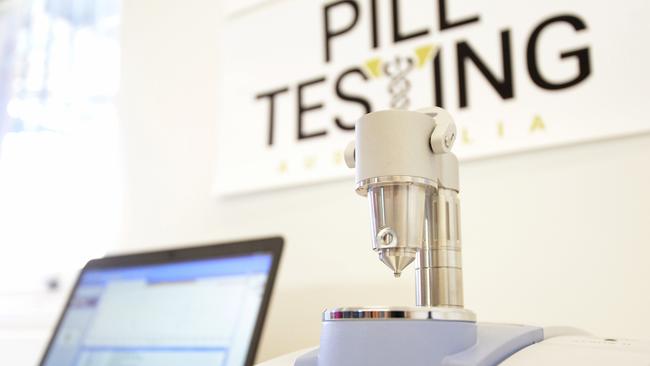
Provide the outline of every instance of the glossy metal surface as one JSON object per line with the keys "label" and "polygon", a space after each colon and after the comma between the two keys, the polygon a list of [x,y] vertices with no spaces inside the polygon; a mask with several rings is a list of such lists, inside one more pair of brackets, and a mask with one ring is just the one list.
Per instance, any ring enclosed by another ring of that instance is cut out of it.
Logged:
{"label": "glossy metal surface", "polygon": [[476,315],[472,312],[466,309],[443,307],[345,307],[325,310],[323,314],[323,321],[361,320],[436,320],[476,322]]}
{"label": "glossy metal surface", "polygon": [[379,259],[391,269],[396,277],[412,262],[416,262],[416,305],[428,307],[442,306],[463,307],[463,288],[461,254],[460,215],[458,195],[456,191],[433,186],[431,181],[415,177],[395,176],[386,176],[366,181],[371,214],[371,223],[373,248],[378,254]]}
{"label": "glossy metal surface", "polygon": [[393,176],[385,176],[375,177],[363,180],[357,183],[355,187],[356,192],[361,195],[366,196],[370,187],[388,184],[407,183],[417,184],[429,186],[436,187],[438,186],[436,182],[432,180],[426,178],[411,176],[403,176],[395,175]]}
{"label": "glossy metal surface", "polygon": [[461,249],[460,219],[459,202],[457,192],[441,188],[433,195],[433,199],[428,202],[426,217],[429,222],[427,226],[425,245],[418,253],[416,273],[416,305],[421,306],[440,306],[463,307],[463,291]]}
{"label": "glossy metal surface", "polygon": [[370,186],[368,193],[371,215],[372,238],[373,248],[378,254],[381,261],[385,263],[393,272],[396,277],[416,258],[417,253],[425,244],[425,232],[426,219],[425,214],[428,210],[426,206],[435,191],[429,186],[415,183],[397,182],[385,182],[380,184]]}

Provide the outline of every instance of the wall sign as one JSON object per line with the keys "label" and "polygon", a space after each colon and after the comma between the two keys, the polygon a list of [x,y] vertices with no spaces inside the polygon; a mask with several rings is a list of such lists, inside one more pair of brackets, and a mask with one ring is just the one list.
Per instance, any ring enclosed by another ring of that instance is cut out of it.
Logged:
{"label": "wall sign", "polygon": [[219,194],[236,194],[353,176],[342,160],[342,150],[353,137],[354,121],[365,112],[389,108],[418,108],[433,105],[446,107],[456,119],[460,133],[455,153],[463,160],[600,138],[650,131],[650,121],[644,110],[649,82],[650,51],[638,42],[650,33],[645,16],[650,10],[650,3],[644,0],[631,0],[622,5],[587,0],[535,2],[511,0],[367,0],[311,1],[290,0],[269,2],[227,19],[221,31],[220,104],[216,189]]}

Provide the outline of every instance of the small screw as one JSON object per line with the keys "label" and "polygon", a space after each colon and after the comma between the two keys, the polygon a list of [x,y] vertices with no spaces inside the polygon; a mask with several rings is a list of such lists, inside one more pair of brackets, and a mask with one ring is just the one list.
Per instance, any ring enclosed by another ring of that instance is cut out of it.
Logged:
{"label": "small screw", "polygon": [[447,149],[451,148],[451,146],[455,138],[455,133],[452,133],[446,136],[444,142]]}
{"label": "small screw", "polygon": [[54,277],[51,277],[47,279],[45,284],[48,291],[53,292],[57,291],[58,290],[60,286],[60,282],[58,278]]}
{"label": "small screw", "polygon": [[382,235],[381,239],[384,245],[389,245],[393,240],[393,236],[390,232],[386,232]]}

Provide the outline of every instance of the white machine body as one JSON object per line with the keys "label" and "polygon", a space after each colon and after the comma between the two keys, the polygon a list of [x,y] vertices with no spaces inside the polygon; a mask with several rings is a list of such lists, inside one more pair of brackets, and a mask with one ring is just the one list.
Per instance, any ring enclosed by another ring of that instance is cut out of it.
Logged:
{"label": "white machine body", "polygon": [[[622,339],[609,339],[585,335],[557,335],[525,348],[512,355],[498,365],[503,366],[646,366],[650,365],[650,342],[645,341]],[[293,366],[300,357],[317,349],[316,346],[295,352],[258,364],[258,366]]]}
{"label": "white machine body", "polygon": [[623,366],[635,366],[650,365],[650,342],[644,341],[624,339],[610,339],[591,336],[575,336],[558,336],[549,338],[539,343],[529,346],[514,354],[499,365],[504,366],[544,366],[555,365],[594,366],[618,365]]}

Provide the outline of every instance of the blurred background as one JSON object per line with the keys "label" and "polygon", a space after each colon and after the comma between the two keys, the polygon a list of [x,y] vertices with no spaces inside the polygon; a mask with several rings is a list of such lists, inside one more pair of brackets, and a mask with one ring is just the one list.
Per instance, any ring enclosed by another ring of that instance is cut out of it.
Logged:
{"label": "blurred background", "polygon": [[[259,354],[259,361],[318,343],[321,310],[331,306],[381,304],[412,305],[414,295],[412,270],[396,281],[370,250],[368,202],[354,193],[352,176],[339,161],[340,151],[352,137],[349,125],[366,110],[359,100],[350,104],[350,95],[367,100],[373,111],[390,107],[389,95],[379,94],[389,73],[373,70],[371,61],[430,46],[444,50],[417,60],[434,66],[422,70],[444,80],[446,106],[460,121],[461,186],[466,304],[482,321],[573,326],[607,337],[648,338],[650,258],[650,120],[644,110],[650,76],[648,52],[637,44],[650,30],[644,19],[650,9],[643,1],[632,1],[613,10],[604,2],[550,1],[523,7],[500,0],[491,5],[469,0],[448,1],[447,16],[458,24],[442,30],[440,1],[317,1],[306,4],[288,0],[137,0],[0,0],[0,365],[36,365],[78,270],[88,259],[104,255],[282,234],[287,243]],[[570,51],[589,47],[589,73],[584,80],[557,93],[532,81],[530,45],[535,26],[566,13],[586,22],[585,34],[571,39],[581,27],[562,28],[553,36],[561,43],[537,58],[542,74],[557,85],[572,77],[586,64]],[[431,78],[411,73],[411,108],[441,100],[431,89]],[[472,80],[468,106],[461,105],[457,82],[463,61]],[[468,52],[459,62],[464,40],[495,77],[492,83]],[[506,58],[512,59],[513,95],[508,96]],[[268,141],[271,116],[275,116],[275,141]],[[345,83],[338,79],[348,66],[353,74]],[[350,39],[331,35],[349,27]],[[311,127],[294,126],[303,114]],[[323,57],[328,40],[332,55],[329,62]],[[506,47],[501,41],[506,29],[511,39]],[[325,158],[336,162],[329,166],[316,165]],[[274,100],[263,94],[280,90]],[[324,87],[310,89],[322,77]],[[340,124],[329,121],[340,111]],[[395,16],[404,20],[396,32]],[[330,132],[311,139],[322,129]],[[380,11],[373,19],[373,3]],[[436,75],[436,59],[443,65]]]}

